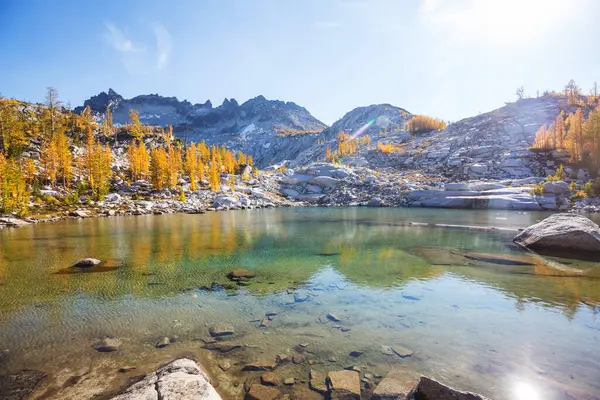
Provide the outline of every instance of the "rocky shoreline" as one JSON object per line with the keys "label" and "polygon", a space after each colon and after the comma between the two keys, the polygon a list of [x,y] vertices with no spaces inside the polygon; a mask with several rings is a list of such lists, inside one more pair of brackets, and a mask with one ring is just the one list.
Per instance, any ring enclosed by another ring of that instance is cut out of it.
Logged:
{"label": "rocky shoreline", "polygon": [[[348,370],[332,371],[324,373],[311,370],[309,378],[309,392],[305,386],[300,390],[294,378],[281,378],[274,370],[278,364],[248,365],[244,368],[258,372],[263,371],[256,383],[247,382],[245,400],[270,400],[324,398],[343,400],[361,399],[361,388],[368,379],[362,378],[359,371]],[[112,400],[160,399],[165,400],[199,399],[210,400],[222,400],[212,384],[208,375],[194,360],[183,358],[171,362],[155,371],[142,377],[139,381],[121,390],[119,394],[109,399]],[[399,371],[392,371],[384,378],[380,377],[369,399],[374,400],[409,400],[413,399],[428,400],[448,400],[455,399],[486,400],[486,398],[477,394],[457,390],[428,377],[422,376],[416,384],[410,381]]]}
{"label": "rocky shoreline", "polygon": [[[553,181],[538,177],[510,180],[477,180],[458,182],[449,182],[440,176],[427,176],[413,172],[383,171],[378,172],[362,167],[349,167],[326,163],[314,163],[308,166],[292,169],[274,169],[261,172],[259,177],[244,181],[235,176],[223,176],[221,190],[216,193],[204,188],[193,191],[189,189],[189,182],[182,180],[184,199],[180,198],[181,194],[169,190],[155,191],[149,182],[141,180],[128,184],[121,182],[113,183],[112,191],[101,201],[95,202],[84,197],[72,206],[31,203],[31,217],[23,219],[11,214],[0,218],[0,227],[17,227],[39,222],[48,222],[71,218],[105,217],[116,216],[179,213],[192,214],[217,211],[288,207],[326,206],[413,207],[466,209],[491,209],[525,211],[567,211],[596,212],[600,210],[600,202],[596,198],[573,199],[569,182]],[[46,187],[42,190],[42,194],[59,198],[64,195],[59,189]]]}

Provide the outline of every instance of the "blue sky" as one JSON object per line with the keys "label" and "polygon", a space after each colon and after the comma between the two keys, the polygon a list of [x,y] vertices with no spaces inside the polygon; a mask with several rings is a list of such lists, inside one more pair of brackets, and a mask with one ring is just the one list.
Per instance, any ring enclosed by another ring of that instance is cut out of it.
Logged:
{"label": "blue sky", "polygon": [[587,92],[595,80],[600,80],[600,38],[596,25],[600,15],[600,0],[272,0],[120,1],[25,1],[1,0],[0,5],[0,92],[3,96],[42,102],[46,86],[56,86],[62,99],[77,107],[87,98],[110,87],[126,97],[153,92],[197,103],[210,99],[215,106],[231,96],[241,102],[261,94],[270,99],[293,101],[307,108],[314,116],[330,124],[357,106],[388,102],[414,113],[422,113],[454,121],[502,106],[505,101],[514,101],[516,88],[522,85],[532,97],[538,89],[561,89],[571,77]]}

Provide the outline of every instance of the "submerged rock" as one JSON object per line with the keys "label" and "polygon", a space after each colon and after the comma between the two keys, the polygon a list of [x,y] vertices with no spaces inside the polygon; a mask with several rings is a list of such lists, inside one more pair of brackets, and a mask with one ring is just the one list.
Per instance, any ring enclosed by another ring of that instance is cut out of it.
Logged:
{"label": "submerged rock", "polygon": [[335,371],[329,372],[327,379],[327,384],[329,392],[330,398],[336,400],[343,400],[360,399],[360,394],[361,390],[360,383],[360,376],[358,372],[347,370]]}
{"label": "submerged rock", "polygon": [[219,323],[214,325],[209,328],[209,332],[212,337],[216,337],[233,335],[234,333],[234,327],[230,324],[223,323]]}
{"label": "submerged rock", "polygon": [[271,362],[265,361],[253,361],[255,362],[248,363],[244,366],[242,370],[245,371],[269,371],[273,370],[276,366],[276,364]]}
{"label": "submerged rock", "polygon": [[93,345],[92,347],[96,350],[100,352],[111,352],[115,351],[119,349],[121,345],[121,343],[118,339],[107,337],[106,337]]}
{"label": "submerged rock", "polygon": [[192,360],[184,358],[176,360],[154,372],[147,375],[141,380],[137,382],[125,389],[118,395],[110,400],[127,400],[150,399],[175,400],[189,399],[208,400],[221,400],[221,398],[210,383],[208,375]]}
{"label": "submerged rock", "polygon": [[280,376],[273,372],[265,372],[261,377],[261,381],[263,385],[272,386],[279,386],[281,382],[281,380]]}
{"label": "submerged rock", "polygon": [[25,370],[14,374],[6,375],[0,375],[0,398],[3,399],[19,400],[28,398],[28,397],[41,380],[46,377],[46,373],[32,370]]}
{"label": "submerged rock", "polygon": [[326,394],[328,390],[326,383],[326,375],[320,371],[311,370],[309,375],[310,379],[309,383],[309,387],[313,390],[322,394]]}
{"label": "submerged rock", "polygon": [[235,269],[230,272],[227,276],[228,278],[232,280],[236,280],[254,278],[256,275],[256,273],[249,271],[245,269]]}
{"label": "submerged rock", "polygon": [[277,399],[280,395],[280,391],[273,387],[265,386],[258,384],[252,384],[250,388],[246,395],[245,399],[250,400],[273,400]]}
{"label": "submerged rock", "polygon": [[412,387],[408,387],[400,381],[390,377],[386,377],[379,383],[373,392],[373,397],[372,395],[371,400],[402,400],[406,399],[406,395],[410,392],[411,388]]}
{"label": "submerged rock", "polygon": [[466,252],[462,255],[467,259],[477,261],[495,264],[514,266],[531,266],[536,265],[535,259],[531,257],[515,255],[503,254],[492,254],[482,253]]}
{"label": "submerged rock", "polygon": [[155,347],[158,348],[162,348],[166,347],[170,344],[170,340],[168,337],[164,337],[156,343]]}
{"label": "submerged rock", "polygon": [[409,400],[490,400],[482,396],[474,393],[460,391],[427,377],[421,377],[419,382],[409,393],[405,398]]}
{"label": "submerged rock", "polygon": [[205,349],[217,351],[223,353],[225,353],[241,348],[242,346],[238,344],[223,342],[213,342],[211,343],[207,343],[202,347]]}
{"label": "submerged rock", "polygon": [[578,251],[600,253],[600,228],[596,223],[585,217],[573,214],[555,214],[534,225],[530,226],[514,237],[513,241],[518,244],[536,251],[542,252],[571,251],[569,252]]}

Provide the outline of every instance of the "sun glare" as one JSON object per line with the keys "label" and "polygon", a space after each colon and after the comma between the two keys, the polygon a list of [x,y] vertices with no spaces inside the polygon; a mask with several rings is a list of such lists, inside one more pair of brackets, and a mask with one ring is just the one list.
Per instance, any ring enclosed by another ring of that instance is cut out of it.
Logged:
{"label": "sun glare", "polygon": [[541,397],[537,389],[531,384],[526,382],[520,381],[515,384],[513,390],[514,400],[541,400]]}
{"label": "sun glare", "polygon": [[529,41],[542,36],[551,26],[569,15],[569,4],[560,0],[505,0],[501,1],[493,0],[486,1],[464,0],[458,7],[456,2],[443,3],[435,0],[428,0],[423,3],[421,10],[424,20],[450,30],[466,39],[492,40],[498,43],[514,45],[524,41]]}

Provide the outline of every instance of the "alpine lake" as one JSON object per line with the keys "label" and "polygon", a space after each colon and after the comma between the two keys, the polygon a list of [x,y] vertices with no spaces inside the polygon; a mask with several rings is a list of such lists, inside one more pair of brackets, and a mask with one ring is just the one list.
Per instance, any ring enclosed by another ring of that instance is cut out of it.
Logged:
{"label": "alpine lake", "polygon": [[[278,375],[296,378],[295,387],[281,387],[282,393],[308,386],[310,369],[324,372],[346,368],[360,369],[366,394],[391,370],[403,370],[408,380],[427,375],[462,390],[469,390],[496,399],[600,399],[600,263],[570,259],[533,257],[510,242],[517,232],[550,214],[500,211],[369,208],[288,208],[280,209],[234,211],[191,215],[181,214],[70,220],[0,231],[0,375],[27,369],[48,373],[28,398],[83,398],[119,388],[132,377],[154,370],[160,365],[184,354],[196,358],[206,369],[223,399],[243,399],[244,382],[259,378],[260,372],[241,371],[246,364],[261,360],[273,362],[283,353],[296,360],[277,366]],[[211,342],[209,328],[216,324],[231,324],[234,334],[219,337],[218,343],[231,344],[231,351],[223,352],[202,348]],[[97,352],[92,345],[106,336],[117,338],[122,344],[115,352]],[[103,260],[100,266],[82,270],[69,267],[86,256]],[[229,280],[228,273],[241,268],[257,274],[249,279]],[[165,336],[172,342],[163,348],[155,347]],[[499,229],[466,229],[455,226],[494,227]]]}

